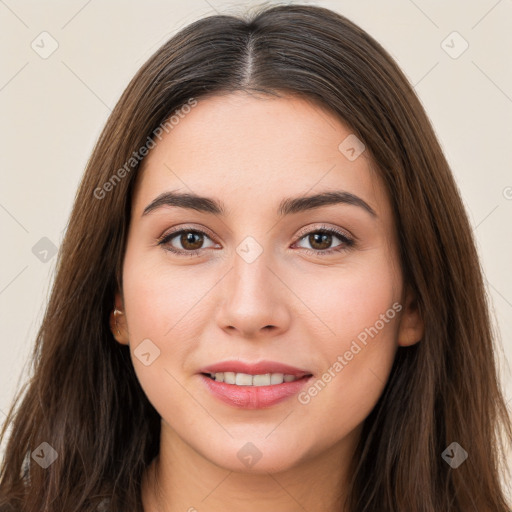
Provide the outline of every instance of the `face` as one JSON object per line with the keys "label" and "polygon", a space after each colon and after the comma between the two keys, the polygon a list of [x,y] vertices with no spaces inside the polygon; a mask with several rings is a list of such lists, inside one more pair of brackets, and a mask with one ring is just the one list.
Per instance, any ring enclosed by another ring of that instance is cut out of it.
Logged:
{"label": "face", "polygon": [[[216,465],[235,471],[273,471],[287,469],[342,446],[357,433],[382,394],[398,345],[411,345],[421,338],[422,327],[403,282],[397,253],[397,239],[389,201],[378,175],[371,169],[368,154],[351,133],[334,115],[307,100],[291,97],[274,98],[237,93],[200,100],[156,145],[146,158],[135,188],[123,272],[123,291],[116,296],[116,306],[123,310],[116,339],[130,346],[135,371],[147,396],[162,418],[162,428],[175,440]],[[181,199],[160,196],[169,193],[190,195]],[[250,457],[261,457],[253,466]],[[210,198],[201,201],[191,195]]]}

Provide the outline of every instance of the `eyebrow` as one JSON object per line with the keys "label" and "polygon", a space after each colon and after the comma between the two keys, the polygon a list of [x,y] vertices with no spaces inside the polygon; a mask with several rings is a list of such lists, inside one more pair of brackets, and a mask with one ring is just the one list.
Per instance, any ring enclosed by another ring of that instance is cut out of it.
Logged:
{"label": "eyebrow", "polygon": [[[326,191],[315,195],[287,198],[281,201],[278,210],[278,215],[281,216],[307,211],[325,206],[339,204],[345,204],[359,207],[363,209],[376,219],[377,215],[375,210],[366,202],[361,198],[351,193],[344,191]],[[164,206],[169,206],[195,210],[201,212],[224,216],[226,213],[226,208],[222,202],[213,198],[200,196],[193,193],[179,193],[175,191],[165,192],[156,197],[144,210],[141,216],[144,216],[155,210]]]}

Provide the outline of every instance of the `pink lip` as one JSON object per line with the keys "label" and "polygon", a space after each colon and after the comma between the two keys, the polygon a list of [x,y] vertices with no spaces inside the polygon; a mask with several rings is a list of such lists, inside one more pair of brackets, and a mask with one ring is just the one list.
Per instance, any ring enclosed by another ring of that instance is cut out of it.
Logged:
{"label": "pink lip", "polygon": [[297,376],[297,380],[276,385],[262,386],[239,386],[222,382],[217,382],[205,375],[200,375],[202,381],[208,390],[221,401],[235,407],[245,409],[258,409],[272,406],[298,393],[306,384],[312,376],[310,372],[279,363],[264,361],[254,364],[248,364],[237,361],[227,361],[203,368],[200,373],[209,373],[225,372],[246,373],[252,375],[271,373],[280,373]]}
{"label": "pink lip", "polygon": [[246,363],[239,361],[225,361],[202,368],[198,371],[201,373],[210,373],[227,372],[244,373],[252,375],[256,375],[270,373],[280,373],[292,375],[298,378],[308,375],[311,375],[312,372],[276,362],[270,361],[261,361],[257,363]]}

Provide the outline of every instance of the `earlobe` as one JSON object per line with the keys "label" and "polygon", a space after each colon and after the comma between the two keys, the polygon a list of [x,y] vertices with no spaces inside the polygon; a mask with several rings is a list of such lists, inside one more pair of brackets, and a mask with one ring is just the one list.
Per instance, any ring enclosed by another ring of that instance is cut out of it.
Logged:
{"label": "earlobe", "polygon": [[129,339],[128,335],[127,324],[124,312],[121,295],[116,291],[115,298],[115,303],[110,314],[110,329],[114,337],[118,343],[125,345],[129,345]]}
{"label": "earlobe", "polygon": [[419,342],[424,337],[424,321],[415,296],[411,289],[408,288],[404,302],[405,304],[401,314],[398,332],[398,344],[401,346],[411,346]]}

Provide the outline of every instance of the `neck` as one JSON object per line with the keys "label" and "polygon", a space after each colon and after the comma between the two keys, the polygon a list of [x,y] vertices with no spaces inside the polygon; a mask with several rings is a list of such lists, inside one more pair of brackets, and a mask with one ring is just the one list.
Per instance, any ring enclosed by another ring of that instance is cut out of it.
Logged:
{"label": "neck", "polygon": [[279,471],[239,472],[220,467],[204,457],[185,442],[163,420],[159,454],[153,461],[146,472],[142,487],[142,498],[145,512],[200,512],[204,510],[211,512],[224,512],[228,509],[255,512],[263,510],[278,510],[282,512],[344,512],[342,501],[346,494],[350,465],[360,430],[356,429],[335,446],[327,444],[328,450],[303,459],[289,468]]}

